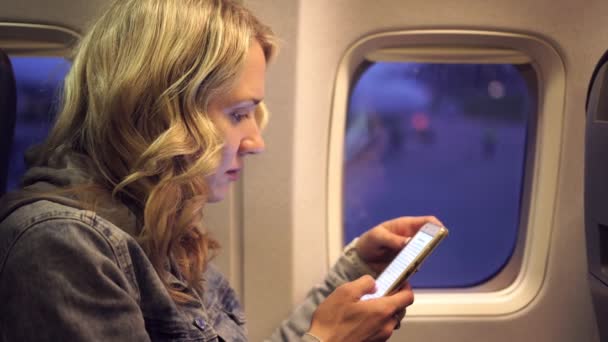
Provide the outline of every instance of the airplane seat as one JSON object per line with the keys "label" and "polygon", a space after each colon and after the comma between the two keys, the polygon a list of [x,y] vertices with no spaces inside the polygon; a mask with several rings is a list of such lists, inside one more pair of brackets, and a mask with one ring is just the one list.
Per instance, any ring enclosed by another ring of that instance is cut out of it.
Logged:
{"label": "airplane seat", "polygon": [[601,58],[594,71],[588,88],[586,108],[585,175],[585,192],[584,197],[585,205],[585,221],[589,283],[601,341],[608,341],[608,50]]}
{"label": "airplane seat", "polygon": [[10,158],[14,133],[16,118],[16,106],[17,102],[16,89],[16,83],[12,65],[8,56],[5,52],[0,49],[0,196],[5,193],[7,184]]}

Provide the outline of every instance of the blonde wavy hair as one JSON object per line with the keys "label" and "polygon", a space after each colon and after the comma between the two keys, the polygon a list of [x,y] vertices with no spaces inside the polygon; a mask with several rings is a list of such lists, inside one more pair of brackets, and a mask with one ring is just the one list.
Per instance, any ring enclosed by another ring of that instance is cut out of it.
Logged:
{"label": "blonde wavy hair", "polygon": [[[276,54],[277,46],[273,32],[237,1],[225,0],[118,0],[111,3],[105,12],[92,26],[77,47],[72,68],[66,78],[59,115],[45,146],[46,155],[62,146],[66,146],[91,158],[100,175],[97,185],[133,208],[142,225],[137,238],[175,302],[189,301],[191,297],[171,287],[168,281],[170,262],[174,262],[190,287],[202,292],[201,277],[208,260],[219,246],[202,228],[202,218],[207,192],[205,178],[219,166],[223,141],[207,113],[209,102],[218,94],[231,89],[242,67],[247,53],[254,40],[261,44],[268,62]],[[256,110],[255,117],[262,128],[268,119],[266,108],[262,103]]]}

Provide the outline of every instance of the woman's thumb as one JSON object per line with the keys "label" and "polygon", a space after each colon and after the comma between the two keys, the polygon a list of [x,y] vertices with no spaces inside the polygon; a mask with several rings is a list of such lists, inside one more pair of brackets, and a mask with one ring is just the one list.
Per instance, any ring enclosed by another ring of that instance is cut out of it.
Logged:
{"label": "woman's thumb", "polygon": [[372,293],[376,292],[376,285],[375,280],[370,275],[365,275],[350,283],[352,284],[352,291],[359,297],[363,296],[363,295]]}

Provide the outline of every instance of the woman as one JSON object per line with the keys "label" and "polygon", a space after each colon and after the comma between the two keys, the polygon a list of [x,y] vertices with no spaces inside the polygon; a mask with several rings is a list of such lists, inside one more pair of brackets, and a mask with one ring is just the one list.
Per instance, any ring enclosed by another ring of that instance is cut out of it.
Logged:
{"label": "woman", "polygon": [[[23,179],[24,189],[5,197],[0,205],[0,333],[3,341],[76,341],[247,340],[243,314],[235,294],[221,274],[208,263],[219,246],[201,227],[205,203],[224,199],[229,185],[239,177],[244,157],[262,152],[265,145],[260,133],[267,119],[263,98],[266,65],[276,53],[275,38],[270,30],[238,3],[228,0],[119,0],[112,3],[79,43],[71,71],[66,78],[62,106],[56,123],[45,145],[30,156],[32,166]],[[334,266],[323,285],[311,291],[305,302],[277,330],[272,340],[306,340],[347,341],[387,339],[400,321],[406,307],[414,301],[409,286],[392,296],[363,302],[358,298],[375,290],[372,277],[362,275],[381,270],[411,234],[430,218],[401,218],[382,224],[362,236]]]}

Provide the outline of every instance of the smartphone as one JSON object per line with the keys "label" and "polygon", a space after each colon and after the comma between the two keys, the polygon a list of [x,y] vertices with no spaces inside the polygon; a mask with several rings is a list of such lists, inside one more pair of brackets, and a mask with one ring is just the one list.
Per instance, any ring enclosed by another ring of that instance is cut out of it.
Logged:
{"label": "smartphone", "polygon": [[388,295],[397,290],[410,276],[416,272],[422,263],[448,234],[448,230],[444,227],[431,223],[426,223],[410,240],[406,245],[380,275],[376,280],[377,291],[372,294],[367,294],[361,297],[361,300],[367,300]]}

